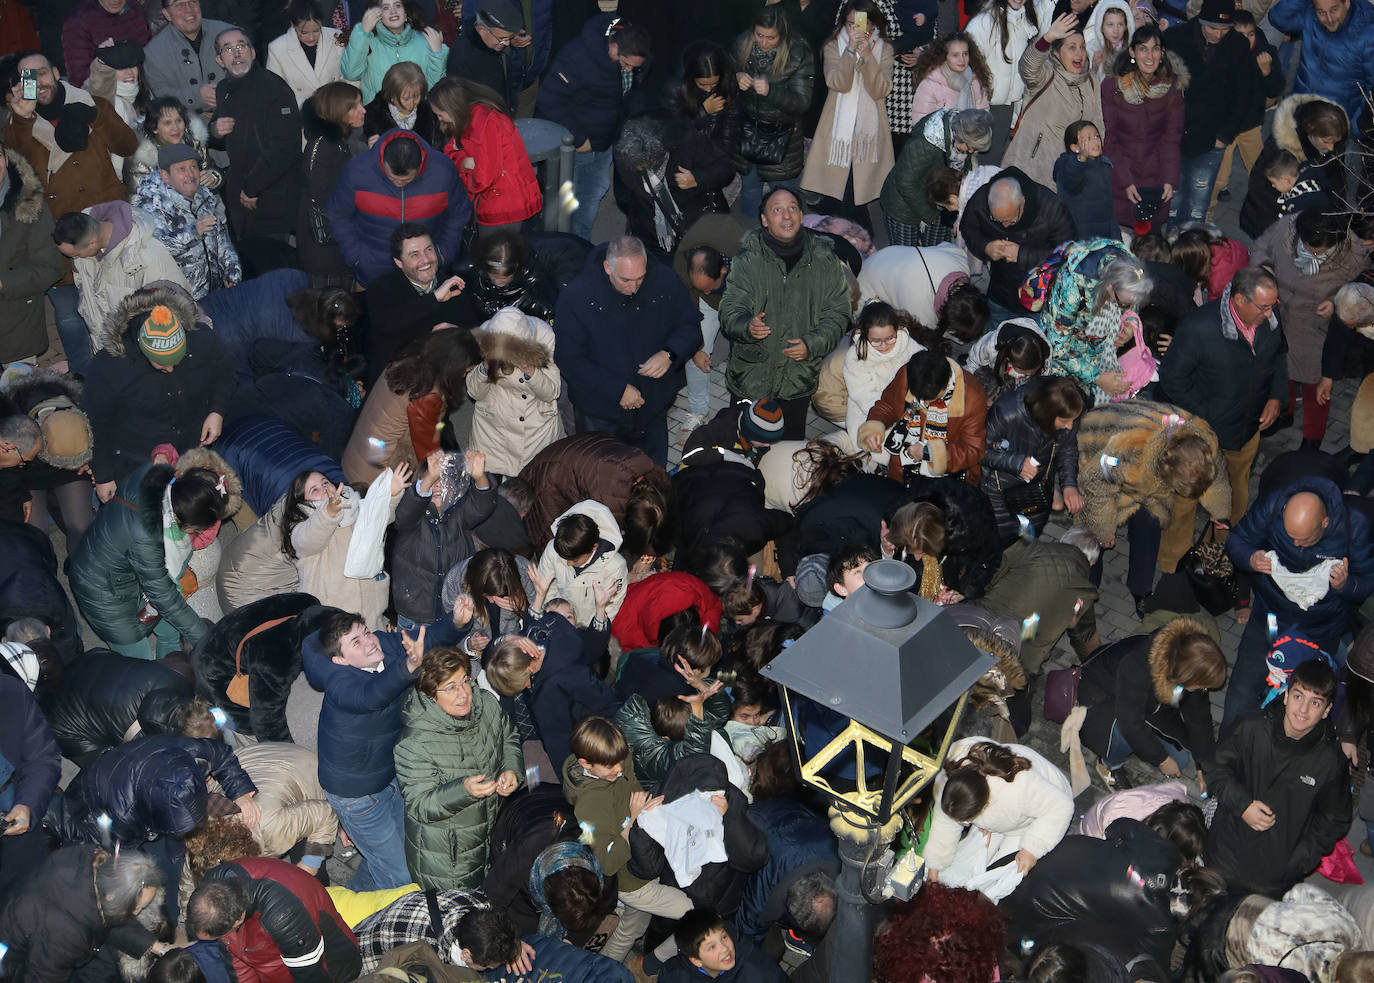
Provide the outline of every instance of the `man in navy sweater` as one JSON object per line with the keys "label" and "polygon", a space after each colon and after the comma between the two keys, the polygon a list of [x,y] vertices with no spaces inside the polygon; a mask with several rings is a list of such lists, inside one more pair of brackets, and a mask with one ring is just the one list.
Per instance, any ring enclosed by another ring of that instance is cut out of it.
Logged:
{"label": "man in navy sweater", "polygon": [[349,887],[357,892],[399,887],[411,883],[404,852],[404,805],[396,778],[393,751],[402,730],[401,706],[418,672],[424,649],[424,628],[414,640],[399,632],[370,632],[360,615],[340,612],[330,616],[302,644],[302,660],[308,682],[325,693],[318,728],[319,779],[329,801],[363,860]]}

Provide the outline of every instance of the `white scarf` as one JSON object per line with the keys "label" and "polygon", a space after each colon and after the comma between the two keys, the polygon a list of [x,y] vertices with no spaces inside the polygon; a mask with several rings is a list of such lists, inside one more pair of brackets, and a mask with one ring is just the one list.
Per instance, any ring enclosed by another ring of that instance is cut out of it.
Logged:
{"label": "white scarf", "polygon": [[[853,160],[871,163],[878,162],[878,144],[879,120],[877,104],[864,87],[859,66],[856,62],[853,79],[849,91],[837,92],[828,165],[848,168]],[[842,53],[849,48],[850,38],[846,27],[842,26],[835,42]],[[870,57],[877,61],[881,60],[883,40],[875,35],[872,40],[873,48]]]}

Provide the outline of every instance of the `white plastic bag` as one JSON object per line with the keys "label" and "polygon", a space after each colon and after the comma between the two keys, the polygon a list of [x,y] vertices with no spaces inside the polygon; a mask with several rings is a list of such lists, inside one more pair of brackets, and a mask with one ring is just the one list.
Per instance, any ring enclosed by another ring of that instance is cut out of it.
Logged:
{"label": "white plastic bag", "polygon": [[350,578],[368,580],[376,579],[382,572],[384,563],[383,548],[385,534],[390,518],[391,483],[393,478],[392,469],[386,468],[371,484],[359,507],[358,516],[354,525],[344,567],[344,575]]}

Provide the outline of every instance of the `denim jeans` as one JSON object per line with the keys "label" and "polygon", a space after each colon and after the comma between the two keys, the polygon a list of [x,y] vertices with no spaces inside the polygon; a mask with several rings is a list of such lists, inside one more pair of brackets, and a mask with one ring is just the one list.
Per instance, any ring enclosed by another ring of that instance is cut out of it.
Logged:
{"label": "denim jeans", "polygon": [[1158,558],[1162,532],[1159,521],[1145,509],[1141,507],[1128,519],[1126,525],[1129,538],[1129,560],[1126,584],[1131,595],[1137,598],[1149,596],[1153,592],[1155,570]]}
{"label": "denim jeans", "polygon": [[1180,186],[1173,202],[1172,220],[1176,226],[1191,221],[1204,221],[1211,198],[1212,188],[1217,176],[1225,149],[1215,148],[1199,156],[1182,158]]}
{"label": "denim jeans", "polygon": [[385,788],[373,794],[352,798],[341,797],[326,791],[326,797],[363,859],[348,887],[354,891],[369,891],[401,887],[411,882],[404,850],[404,802],[395,778]]}
{"label": "denim jeans", "polygon": [[1367,454],[1356,469],[1347,488],[1361,495],[1368,495],[1370,491],[1374,489],[1374,453]]}
{"label": "denim jeans", "polygon": [[608,433],[648,454],[658,464],[666,468],[668,440],[666,412],[650,417],[643,416],[642,411],[634,412],[635,425],[629,429],[619,420],[594,417],[575,409],[576,433],[599,431]]}
{"label": "denim jeans", "polygon": [[[710,371],[702,372],[690,358],[685,367],[689,405],[689,412],[696,415],[709,416],[709,387]],[[709,358],[712,352],[719,330],[719,313],[704,300],[699,300],[698,304],[701,315],[701,325],[704,350]]]}
{"label": "denim jeans", "polygon": [[763,189],[766,182],[770,189],[785,187],[792,189],[800,194],[800,175],[790,179],[765,182],[759,174],[756,164],[741,178],[741,192],[737,204],[739,212],[743,217],[746,223],[751,225],[757,221],[763,197]]}
{"label": "denim jeans", "polygon": [[573,190],[579,205],[572,215],[571,232],[590,241],[601,201],[611,184],[612,149],[574,154]]}
{"label": "denim jeans", "polygon": [[54,309],[56,327],[71,371],[84,374],[92,356],[89,328],[79,312],[79,292],[74,284],[59,284],[48,289],[47,296]]}
{"label": "denim jeans", "polygon": [[[1134,755],[1134,750],[1121,731],[1118,724],[1113,722],[1107,752],[1104,762],[1109,769],[1115,771],[1124,765]],[[1181,770],[1186,769],[1193,762],[1190,753],[1186,748],[1177,748],[1168,741],[1161,741],[1168,757],[1174,760]]]}
{"label": "denim jeans", "polygon": [[1016,309],[1008,308],[989,298],[988,303],[989,309],[988,320],[985,326],[984,334],[996,331],[1003,321],[1017,317],[1036,317],[1024,308]]}

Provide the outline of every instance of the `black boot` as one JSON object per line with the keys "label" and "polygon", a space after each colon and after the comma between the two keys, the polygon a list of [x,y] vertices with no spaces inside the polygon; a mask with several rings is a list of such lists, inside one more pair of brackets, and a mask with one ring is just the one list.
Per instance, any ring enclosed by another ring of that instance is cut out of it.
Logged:
{"label": "black boot", "polygon": [[1286,412],[1282,412],[1269,427],[1263,429],[1261,432],[1261,437],[1268,437],[1273,435],[1292,426],[1294,422],[1294,413],[1290,411]]}
{"label": "black boot", "polygon": [[1319,438],[1303,438],[1301,442],[1301,448],[1305,450],[1320,451],[1322,440]]}

